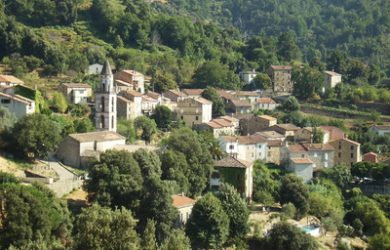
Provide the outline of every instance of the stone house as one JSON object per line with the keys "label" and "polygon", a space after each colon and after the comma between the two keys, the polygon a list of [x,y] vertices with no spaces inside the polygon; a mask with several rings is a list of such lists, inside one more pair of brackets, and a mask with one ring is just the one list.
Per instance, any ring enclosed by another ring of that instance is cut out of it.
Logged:
{"label": "stone house", "polygon": [[84,104],[88,102],[88,101],[92,96],[92,88],[90,85],[82,83],[63,83],[59,86],[59,90],[64,94],[67,99],[69,103],[78,104]]}
{"label": "stone house", "polygon": [[188,98],[183,100],[179,100],[177,104],[176,112],[179,118],[184,121],[187,127],[192,127],[200,124],[209,122],[212,118],[212,102],[209,101],[201,97],[197,98]]}
{"label": "stone house", "polygon": [[342,164],[346,166],[351,166],[355,163],[359,162],[362,160],[360,148],[360,143],[357,142],[346,138],[341,138],[343,139],[334,140],[328,143],[333,146],[334,150],[334,164],[337,165]]}
{"label": "stone house", "polygon": [[270,131],[274,131],[278,133],[283,135],[285,137],[290,140],[293,140],[294,138],[295,132],[296,132],[301,129],[300,128],[292,124],[289,123],[285,124],[277,124],[272,126],[268,129],[266,130]]}
{"label": "stone house", "polygon": [[376,163],[380,162],[378,160],[378,154],[377,154],[374,152],[369,152],[363,155],[363,159],[361,159],[365,162]]}
{"label": "stone house", "polygon": [[294,85],[292,79],[291,80],[292,67],[288,65],[289,66],[283,66],[271,65],[268,71],[268,73],[271,79],[273,87],[273,91],[279,93],[290,93],[290,95],[293,91],[293,87]]}
{"label": "stone house", "polygon": [[222,136],[219,138],[220,146],[224,152],[233,157],[247,161],[252,163],[257,160],[266,160],[267,152],[267,139],[260,135],[251,135],[249,136]]}
{"label": "stone house", "polygon": [[132,120],[140,116],[142,116],[142,99],[143,95],[141,93],[131,90],[127,90],[129,91],[121,91],[118,96],[117,99],[117,116],[120,118],[124,118],[128,120]]}
{"label": "stone house", "polygon": [[193,98],[201,97],[202,93],[203,93],[204,89],[182,89],[182,91],[181,91],[184,95],[188,97]]}
{"label": "stone house", "polygon": [[131,85],[133,90],[141,93],[145,93],[145,78],[144,74],[141,73],[134,70],[124,70],[117,72],[115,75],[115,80],[120,80]]}
{"label": "stone house", "polygon": [[0,75],[0,86],[10,86],[23,85],[24,83],[23,81],[19,79],[12,75]]}
{"label": "stone house", "polygon": [[334,152],[335,150],[333,146],[328,144],[295,144],[293,145],[287,145],[282,148],[281,156],[281,160],[282,164],[288,165],[291,158],[306,158],[310,159],[313,163],[314,172],[315,171],[325,168],[334,167]]}
{"label": "stone house", "polygon": [[295,131],[294,136],[294,142],[305,143],[311,143],[313,138],[313,128],[311,127],[305,127],[303,128],[298,129],[300,130]]}
{"label": "stone house", "polygon": [[245,101],[250,103],[252,107],[252,109],[254,109],[256,105],[256,101],[260,98],[260,94],[258,92],[252,91],[237,91],[236,93],[235,91],[233,95],[237,98],[235,99],[237,99],[241,101]]}
{"label": "stone house", "polygon": [[298,177],[302,178],[305,183],[309,182],[313,177],[313,170],[314,162],[308,158],[290,158],[289,166],[288,166],[287,170],[292,172],[296,174]]}
{"label": "stone house", "polygon": [[276,109],[278,105],[273,99],[268,97],[263,97],[265,98],[261,98],[257,99],[255,107],[256,109],[267,110],[274,110]]}
{"label": "stone house", "polygon": [[215,162],[214,166],[214,170],[211,175],[210,182],[210,189],[217,191],[222,183],[226,183],[232,185],[240,193],[242,197],[246,198],[249,203],[252,199],[253,187],[253,164],[244,160],[238,159],[234,157],[229,156],[227,157]]}
{"label": "stone house", "polygon": [[171,100],[171,101],[176,103],[183,100],[187,98],[186,95],[179,90],[168,90],[163,93],[163,97],[165,97]]}
{"label": "stone house", "polygon": [[100,154],[106,151],[114,148],[119,145],[125,145],[126,138],[112,131],[98,131],[100,132],[95,132],[76,134],[71,134],[66,137],[60,144],[56,153],[57,158],[66,165],[77,168],[84,168],[88,166],[90,162],[94,160],[99,159]]}
{"label": "stone house", "polygon": [[273,126],[277,124],[277,119],[271,116],[265,115],[256,116],[254,115],[255,116],[244,117],[240,119],[240,129],[241,133],[245,135],[249,134],[253,134],[257,132],[264,131],[264,130]]}
{"label": "stone house", "polygon": [[269,139],[271,140],[267,140],[267,151],[266,162],[269,163],[273,163],[279,165],[280,165],[281,161],[281,150],[284,144],[283,140],[277,139]]}
{"label": "stone house", "polygon": [[191,214],[193,206],[194,206],[196,202],[195,200],[185,196],[182,194],[171,195],[172,199],[172,204],[178,211],[178,216],[176,220],[176,226],[179,227],[184,226],[187,222]]}
{"label": "stone house", "polygon": [[375,133],[379,136],[383,136],[390,135],[390,125],[375,125],[370,128],[370,132],[371,131]]}
{"label": "stone house", "polygon": [[21,95],[9,94],[4,93],[0,92],[0,107],[3,107],[9,110],[11,114],[12,113],[15,114],[16,118],[21,118],[27,115],[35,113],[35,101],[22,96]]}
{"label": "stone house", "polygon": [[250,113],[252,109],[252,105],[251,104],[248,100],[241,100],[232,94],[234,93],[229,92],[225,90],[217,90],[217,92],[221,97],[225,105],[225,109],[227,113],[238,114],[246,114]]}
{"label": "stone house", "polygon": [[201,124],[197,126],[199,130],[208,130],[212,132],[214,137],[217,138],[224,135],[235,135],[236,131],[236,129],[235,124],[234,124],[229,121],[222,118],[216,118],[206,123]]}
{"label": "stone house", "polygon": [[338,73],[331,71],[324,71],[324,87],[322,91],[323,93],[327,90],[333,88],[335,88],[336,85],[342,82],[342,75]]}

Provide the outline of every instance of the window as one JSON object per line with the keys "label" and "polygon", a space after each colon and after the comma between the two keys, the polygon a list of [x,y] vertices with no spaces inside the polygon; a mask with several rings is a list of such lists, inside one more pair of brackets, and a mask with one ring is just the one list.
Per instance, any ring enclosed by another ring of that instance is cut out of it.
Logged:
{"label": "window", "polygon": [[183,116],[179,117],[183,120]]}
{"label": "window", "polygon": [[199,119],[198,115],[197,117],[196,115],[196,121],[200,120]]}
{"label": "window", "polygon": [[11,100],[9,99],[1,99],[1,103],[4,104],[10,104]]}
{"label": "window", "polygon": [[302,153],[301,158],[304,158],[306,156],[303,154]]}
{"label": "window", "polygon": [[352,154],[351,152],[351,158],[355,157],[354,156],[353,152]]}
{"label": "window", "polygon": [[83,90],[79,90],[79,94],[84,94],[85,91]]}
{"label": "window", "polygon": [[105,119],[104,115],[101,115],[100,120],[100,128],[104,129],[105,127]]}
{"label": "window", "polygon": [[114,126],[114,116],[112,116],[112,122],[111,126],[112,125],[111,127],[113,130]]}
{"label": "window", "polygon": [[261,149],[262,147],[261,143],[260,145],[259,143],[258,148]]}
{"label": "window", "polygon": [[104,112],[105,112],[105,99],[103,95],[101,98],[101,111]]}
{"label": "window", "polygon": [[338,157],[341,158],[341,153],[338,153]]}
{"label": "window", "polygon": [[112,97],[112,112],[114,112],[114,105],[115,105],[114,101],[114,97]]}
{"label": "window", "polygon": [[212,179],[219,179],[220,177],[220,175],[218,171],[216,171],[212,173],[211,176]]}
{"label": "window", "polygon": [[234,150],[234,145],[229,145],[229,149],[232,150]]}
{"label": "window", "polygon": [[354,146],[352,144],[350,148],[352,150],[354,150]]}

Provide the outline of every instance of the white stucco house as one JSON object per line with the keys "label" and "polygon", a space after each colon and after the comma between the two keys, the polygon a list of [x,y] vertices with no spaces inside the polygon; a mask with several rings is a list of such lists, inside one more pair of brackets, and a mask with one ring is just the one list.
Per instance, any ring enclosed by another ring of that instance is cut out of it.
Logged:
{"label": "white stucco house", "polygon": [[27,115],[35,113],[35,101],[19,95],[9,94],[5,94],[7,93],[0,92],[0,106],[5,108],[9,110],[11,113],[15,114],[16,118],[21,118]]}
{"label": "white stucco house", "polygon": [[92,88],[90,85],[83,83],[63,83],[59,86],[59,90],[66,96],[69,103],[78,104],[83,104],[88,102],[88,99],[92,97]]}
{"label": "white stucco house", "polygon": [[252,135],[248,136],[222,136],[219,138],[220,146],[224,152],[233,157],[244,160],[248,162],[252,163],[257,160],[266,160],[267,154],[267,139],[260,135]]}
{"label": "white stucco house", "polygon": [[182,194],[175,194],[177,195],[172,195],[172,203],[174,207],[178,210],[178,216],[176,220],[176,226],[180,227],[186,224],[191,214],[193,206],[194,206],[196,202],[195,200],[185,196]]}

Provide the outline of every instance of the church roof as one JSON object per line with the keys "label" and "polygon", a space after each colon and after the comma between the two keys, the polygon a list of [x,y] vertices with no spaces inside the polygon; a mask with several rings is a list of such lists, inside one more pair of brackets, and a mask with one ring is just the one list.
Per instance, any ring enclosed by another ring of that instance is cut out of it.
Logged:
{"label": "church roof", "polygon": [[104,75],[111,75],[112,73],[111,67],[109,62],[110,61],[106,60],[103,66],[101,74]]}

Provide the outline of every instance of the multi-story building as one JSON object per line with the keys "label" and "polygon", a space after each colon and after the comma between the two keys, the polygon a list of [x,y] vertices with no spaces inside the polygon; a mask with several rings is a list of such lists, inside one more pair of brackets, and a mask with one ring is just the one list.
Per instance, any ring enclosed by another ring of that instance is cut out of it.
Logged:
{"label": "multi-story building", "polygon": [[273,117],[267,115],[263,115],[257,116],[253,115],[255,116],[245,117],[244,117],[240,119],[240,129],[241,133],[245,135],[249,134],[253,134],[257,132],[260,132],[277,124],[277,119]]}
{"label": "multi-story building", "polygon": [[117,92],[116,88],[114,84],[114,78],[109,62],[106,60],[102,70],[101,77],[101,83],[95,95],[95,125],[97,130],[103,130],[116,131],[117,125]]}
{"label": "multi-story building", "polygon": [[209,101],[201,97],[197,98],[188,98],[178,101],[177,105],[176,112],[179,118],[184,121],[187,127],[192,127],[200,124],[209,122],[212,118],[212,102]]}
{"label": "multi-story building", "polygon": [[346,138],[341,138],[343,139],[340,139],[329,142],[330,145],[332,145],[335,151],[334,154],[334,165],[338,165],[342,164],[346,166],[351,166],[356,163],[361,161],[362,160],[360,148],[360,143],[357,142]]}
{"label": "multi-story building", "polygon": [[313,163],[314,172],[315,171],[325,168],[334,167],[334,152],[335,150],[333,146],[328,144],[295,144],[293,145],[287,145],[282,148],[282,153],[281,157],[282,159],[282,163],[287,165],[290,163],[290,159],[295,158],[306,158],[310,159]]}
{"label": "multi-story building", "polygon": [[342,82],[342,75],[338,73],[331,71],[324,71],[324,85],[323,92],[324,92],[329,89],[333,88],[338,84]]}
{"label": "multi-story building", "polygon": [[179,90],[168,90],[163,93],[163,97],[170,99],[171,101],[176,103],[187,98],[187,96]]}
{"label": "multi-story building", "polygon": [[268,73],[272,81],[273,89],[274,92],[281,93],[292,93],[294,84],[291,78],[292,68],[291,66],[283,66],[271,65],[268,71]]}
{"label": "multi-story building", "polygon": [[302,178],[304,182],[308,182],[309,181],[313,178],[314,162],[308,158],[291,158],[287,170],[292,172],[296,174],[297,176]]}
{"label": "multi-story building", "polygon": [[210,189],[217,191],[222,183],[226,183],[231,185],[244,197],[250,202],[252,198],[253,188],[253,163],[234,157],[228,156],[214,163],[214,170],[211,175],[210,182]]}
{"label": "multi-story building", "polygon": [[133,90],[141,93],[145,93],[145,76],[141,73],[134,70],[124,70],[117,72],[115,75],[115,80],[119,80],[129,84],[131,85]]}
{"label": "multi-story building", "polygon": [[235,124],[221,117],[222,118],[216,118],[206,123],[201,124],[197,126],[199,130],[208,130],[212,132],[215,138],[217,138],[224,135],[231,135],[229,136],[235,135],[236,131],[236,127]]}
{"label": "multi-story building", "polygon": [[17,119],[21,118],[27,115],[31,114],[35,112],[35,101],[22,96],[21,95],[9,94],[4,93],[0,92],[0,107],[3,107],[7,109],[12,113],[14,114]]}
{"label": "multi-story building", "polygon": [[142,115],[142,100],[143,96],[141,93],[131,90],[127,90],[129,91],[121,91],[117,99],[117,116],[121,118],[124,118],[128,120],[132,120]]}
{"label": "multi-story building", "polygon": [[278,105],[273,99],[268,97],[263,97],[265,98],[261,98],[257,99],[256,103],[255,108],[263,110],[274,110],[276,109]]}
{"label": "multi-story building", "polygon": [[69,103],[77,104],[81,104],[89,102],[88,101],[88,99],[92,97],[92,88],[90,85],[82,83],[62,83],[59,88],[62,93],[66,96]]}
{"label": "multi-story building", "polygon": [[249,136],[222,136],[219,138],[221,149],[231,156],[240,159],[247,161],[252,163],[257,160],[261,160],[265,161],[267,154],[267,139],[260,135],[251,135]]}
{"label": "multi-story building", "polygon": [[8,86],[23,85],[24,83],[24,82],[12,75],[0,75],[0,86]]}
{"label": "multi-story building", "polygon": [[293,140],[296,131],[300,130],[301,129],[293,124],[288,123],[286,124],[278,124],[274,125],[267,129],[269,131],[274,131],[279,133],[286,137],[288,139]]}
{"label": "multi-story building", "polygon": [[190,98],[197,97],[195,98],[200,97],[201,97],[202,93],[203,93],[204,89],[183,89],[181,92],[188,97],[192,97]]}

